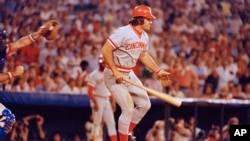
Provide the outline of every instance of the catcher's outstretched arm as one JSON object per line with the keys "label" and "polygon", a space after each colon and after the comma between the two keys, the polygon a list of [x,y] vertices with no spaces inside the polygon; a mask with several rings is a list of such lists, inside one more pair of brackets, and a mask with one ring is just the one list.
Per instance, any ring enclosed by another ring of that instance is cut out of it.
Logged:
{"label": "catcher's outstretched arm", "polygon": [[16,51],[22,48],[31,44],[37,40],[41,37],[41,34],[38,32],[40,32],[39,30],[29,35],[23,37],[16,41],[17,42],[10,43],[10,45],[8,45],[7,53],[15,52]]}
{"label": "catcher's outstretched arm", "polygon": [[0,83],[5,82],[3,81],[9,80],[15,77],[19,76],[23,74],[24,70],[23,66],[17,66],[14,71],[9,72],[5,73],[0,73]]}
{"label": "catcher's outstretched arm", "polygon": [[31,44],[39,39],[40,39],[41,36],[46,38],[48,40],[54,40],[56,38],[59,28],[59,23],[57,21],[53,20],[49,20],[48,22],[43,25],[35,32],[23,37],[18,40],[14,42],[9,44],[8,46],[7,53],[13,52],[18,50],[26,46]]}

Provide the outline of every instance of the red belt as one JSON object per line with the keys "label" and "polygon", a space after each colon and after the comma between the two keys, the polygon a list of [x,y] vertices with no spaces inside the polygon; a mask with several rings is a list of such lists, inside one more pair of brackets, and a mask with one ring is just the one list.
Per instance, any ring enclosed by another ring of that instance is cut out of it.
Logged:
{"label": "red belt", "polygon": [[[118,71],[125,73],[130,73],[131,72],[133,68],[126,68],[118,66],[116,66]],[[105,66],[110,69],[112,69],[108,66]]]}

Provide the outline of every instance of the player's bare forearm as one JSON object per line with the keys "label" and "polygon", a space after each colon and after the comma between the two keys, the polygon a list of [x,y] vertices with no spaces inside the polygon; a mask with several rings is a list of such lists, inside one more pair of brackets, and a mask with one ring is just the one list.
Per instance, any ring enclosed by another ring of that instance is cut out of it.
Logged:
{"label": "player's bare forearm", "polygon": [[148,68],[154,72],[157,72],[160,68],[155,62],[151,56],[146,52],[143,53],[142,52],[139,58],[140,61]]}
{"label": "player's bare forearm", "polygon": [[102,51],[103,56],[107,64],[111,69],[113,72],[114,74],[114,71],[117,71],[117,68],[113,60],[113,50],[114,50],[112,46],[107,42],[106,42],[103,47],[101,51]]}
{"label": "player's bare forearm", "polygon": [[4,73],[0,74],[0,83],[4,83],[3,82],[10,79],[9,75],[7,73]]}
{"label": "player's bare forearm", "polygon": [[103,47],[102,49],[102,53],[105,60],[105,61],[110,68],[111,68],[113,75],[115,78],[117,82],[118,83],[122,83],[124,75],[120,72],[118,70],[114,62],[113,58],[113,54],[114,48],[107,42],[106,42]]}
{"label": "player's bare forearm", "polygon": [[40,32],[38,29],[38,31],[31,34],[23,37],[16,41],[10,44],[11,48],[9,51],[10,52],[14,52],[26,46],[31,44],[40,38],[41,34],[40,36]]}
{"label": "player's bare forearm", "polygon": [[19,76],[23,74],[24,70],[25,69],[21,66],[17,66],[14,71],[7,72],[5,73],[1,73],[0,76],[0,83],[5,82],[3,81],[9,80],[17,76]]}

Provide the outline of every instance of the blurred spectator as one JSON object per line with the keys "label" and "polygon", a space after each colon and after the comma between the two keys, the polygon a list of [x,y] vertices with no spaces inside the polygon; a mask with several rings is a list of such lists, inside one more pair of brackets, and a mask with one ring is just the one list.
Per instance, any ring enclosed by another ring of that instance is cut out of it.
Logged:
{"label": "blurred spectator", "polygon": [[48,3],[43,3],[43,5],[41,5],[41,8],[40,17],[43,22],[45,22],[50,19],[52,18],[50,17],[56,17],[57,13],[53,7],[54,6]]}
{"label": "blurred spectator", "polygon": [[70,78],[67,83],[67,84],[62,87],[62,89],[60,89],[59,93],[72,94],[80,94],[80,90],[79,89],[76,85],[76,83],[75,79],[71,78]]}
{"label": "blurred spectator", "polygon": [[55,57],[50,55],[47,55],[45,61],[46,59],[46,63],[40,66],[44,67],[44,72],[48,73],[48,75],[51,74],[56,67],[56,65],[54,61]]}
{"label": "blurred spectator", "polygon": [[200,92],[201,92],[201,91],[203,88],[205,84],[205,81],[207,77],[208,73],[206,68],[204,62],[202,62],[202,58],[200,57],[196,57],[198,58],[194,59],[193,65],[191,65],[191,68],[198,77],[198,88]]}
{"label": "blurred spectator", "polygon": [[186,91],[185,95],[187,96],[185,97],[199,98],[201,95],[201,91],[199,89],[199,85],[198,81],[192,81],[191,84],[190,88]]}
{"label": "blurred spectator", "polygon": [[90,72],[91,72],[96,69],[98,69],[99,65],[98,63],[98,59],[100,55],[100,52],[98,48],[96,47],[92,47],[91,52],[91,53],[83,58],[83,60],[86,60],[87,61],[89,65],[88,68]]}
{"label": "blurred spectator", "polygon": [[235,93],[233,95],[233,99],[242,99],[242,100],[246,99],[245,91],[244,93],[242,87],[240,84],[236,84],[235,87]]}
{"label": "blurred spectator", "polygon": [[71,78],[69,74],[65,69],[62,73],[62,77],[65,83],[66,84]]}
{"label": "blurred spectator", "polygon": [[87,94],[87,79],[90,73],[88,67],[89,67],[89,63],[87,61],[83,60],[80,62],[81,73],[79,75],[78,73],[77,81],[77,85],[79,89],[81,94]]}
{"label": "blurred spectator", "polygon": [[216,95],[215,98],[228,100],[232,99],[233,95],[233,94],[229,92],[229,90],[228,86],[225,86],[221,88]]}
{"label": "blurred spectator", "polygon": [[24,117],[19,121],[16,123],[13,129],[10,134],[10,141],[20,141],[18,140],[27,141],[31,140],[34,141],[41,141],[46,139],[46,136],[43,125],[44,123],[44,119],[41,115],[35,114],[37,115],[29,115]]}
{"label": "blurred spectator", "polygon": [[51,136],[50,138],[49,136],[49,141],[64,141],[65,140],[62,134],[63,133],[58,132],[60,131],[55,131]]}
{"label": "blurred spectator", "polygon": [[210,35],[210,36],[215,38],[219,31],[216,20],[214,17],[210,17],[208,21],[205,23],[204,24],[204,29],[206,33],[207,31]]}
{"label": "blurred spectator", "polygon": [[233,81],[229,81],[227,85],[228,89],[228,93],[231,93],[232,94],[232,98],[233,96],[236,92],[235,83]]}
{"label": "blurred spectator", "polygon": [[47,77],[42,78],[41,82],[42,83],[36,86],[36,91],[42,93],[49,93],[53,90],[50,89],[52,89],[51,84],[51,79],[48,75]]}
{"label": "blurred spectator", "polygon": [[237,70],[236,66],[231,63],[230,59],[231,57],[227,58],[223,58],[225,59],[221,60],[221,65],[217,67],[217,70],[219,77],[218,89],[220,90],[223,87],[227,85],[229,81],[234,81],[236,76]]}
{"label": "blurred spectator", "polygon": [[247,92],[246,91],[246,86],[249,82],[250,84],[250,65],[246,66],[243,70],[242,68],[242,72],[239,77],[239,83],[242,85],[243,91]]}
{"label": "blurred spectator", "polygon": [[199,127],[197,127],[197,125],[195,117],[190,117],[187,123],[186,124],[186,128],[187,126],[190,130],[192,134],[191,138],[190,136],[190,141],[194,139],[193,138],[194,136],[195,140],[199,141],[203,141],[203,140],[205,136],[205,131]]}
{"label": "blurred spectator", "polygon": [[27,69],[28,66],[26,66],[32,63],[38,63],[38,57],[40,53],[40,49],[38,45],[36,44],[38,43],[34,43],[22,49],[21,50],[21,54],[20,54],[22,58],[23,61],[22,61]]}
{"label": "blurred spectator", "polygon": [[185,120],[182,118],[177,118],[176,121],[174,128],[173,134],[172,141],[190,141],[188,140],[192,137],[192,133],[190,129],[186,127],[185,126]]}
{"label": "blurred spectator", "polygon": [[62,73],[58,72],[57,72],[54,70],[51,75],[51,80],[52,78],[51,82],[52,81],[51,83],[52,87],[51,85],[52,89],[51,87],[51,92],[59,92],[66,84],[66,83],[61,76],[62,76]]}
{"label": "blurred spectator", "polygon": [[73,56],[69,58],[68,63],[67,62],[68,67],[67,71],[68,71],[71,77],[72,78],[77,79],[78,76],[81,72],[82,71],[80,65],[81,61],[82,61],[79,55],[79,52],[76,50],[73,51]]}
{"label": "blurred spectator", "polygon": [[238,125],[239,123],[239,119],[236,117],[230,117],[227,122],[227,124],[223,126],[222,131],[222,141],[230,141],[230,125]]}
{"label": "blurred spectator", "polygon": [[159,120],[155,121],[152,127],[152,128],[149,129],[146,135],[145,140],[148,141],[166,141],[164,133],[165,122],[162,120]]}
{"label": "blurred spectator", "polygon": [[248,83],[245,85],[245,89],[246,99],[250,100],[250,83]]}
{"label": "blurred spectator", "polygon": [[[28,75],[29,73],[29,78],[32,78],[34,80],[35,86],[39,85],[41,83],[41,79],[42,79],[40,74],[39,73],[39,69],[38,71],[37,66],[33,65],[30,65],[28,69],[27,70]],[[42,67],[41,68],[42,70]]]}
{"label": "blurred spectator", "polygon": [[63,48],[58,48],[57,50],[57,54],[56,59],[58,67],[62,69],[63,70],[67,70],[68,66],[67,65],[69,59],[66,55],[65,57],[65,49]]}
{"label": "blurred spectator", "polygon": [[168,94],[175,97],[179,97],[184,98],[185,97],[184,93],[180,90],[178,82],[174,81],[174,83],[173,81],[170,87],[170,89],[168,93],[170,93]]}
{"label": "blurred spectator", "polygon": [[27,82],[29,86],[28,90],[26,91],[29,92],[36,92],[35,82],[33,78],[29,78],[27,81]]}
{"label": "blurred spectator", "polygon": [[212,125],[210,130],[209,130],[207,135],[205,139],[203,140],[206,141],[220,141],[221,137],[220,131],[220,127],[216,125]]}
{"label": "blurred spectator", "polygon": [[45,48],[43,49],[41,49],[38,60],[39,60],[40,65],[46,64],[46,60],[47,56],[56,56],[57,54],[56,53],[56,49],[54,47],[54,43],[50,42],[46,42],[45,44]]}
{"label": "blurred spectator", "polygon": [[197,75],[192,71],[187,61],[188,60],[182,59],[181,58],[180,62],[177,62],[177,66],[174,70],[173,74],[175,77],[174,76],[174,81],[175,81],[179,84],[180,88],[180,90],[184,92],[184,93],[189,89],[190,89],[192,82],[193,81],[197,81],[198,79]]}
{"label": "blurred spectator", "polygon": [[19,92],[27,92],[29,90],[29,86],[27,82],[28,81],[26,81],[22,78],[20,77],[18,77],[14,79],[13,86],[11,89],[12,91]]}
{"label": "blurred spectator", "polygon": [[215,91],[213,90],[213,86],[209,83],[205,84],[205,85],[203,89],[203,92],[201,96],[201,98],[210,99],[216,98],[215,97]]}
{"label": "blurred spectator", "polygon": [[210,84],[212,87],[213,92],[216,92],[218,88],[219,75],[218,74],[217,70],[213,68],[211,72],[207,77],[205,81],[205,85],[206,85]]}
{"label": "blurred spectator", "polygon": [[82,141],[82,139],[80,135],[79,134],[75,134],[72,139],[72,141]]}
{"label": "blurred spectator", "polygon": [[146,87],[156,90],[162,92],[164,91],[163,87],[160,80],[157,78],[157,74],[155,73],[151,73],[151,77],[146,79],[144,82],[143,82]]}

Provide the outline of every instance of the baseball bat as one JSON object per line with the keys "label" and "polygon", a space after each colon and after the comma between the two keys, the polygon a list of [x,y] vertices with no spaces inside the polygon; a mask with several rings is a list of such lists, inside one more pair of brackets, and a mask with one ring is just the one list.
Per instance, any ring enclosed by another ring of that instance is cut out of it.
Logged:
{"label": "baseball bat", "polygon": [[182,102],[179,100],[165,93],[158,91],[152,89],[142,85],[136,83],[132,81],[125,78],[123,80],[126,82],[131,84],[142,89],[146,91],[152,95],[174,106],[179,107],[181,106]]}

